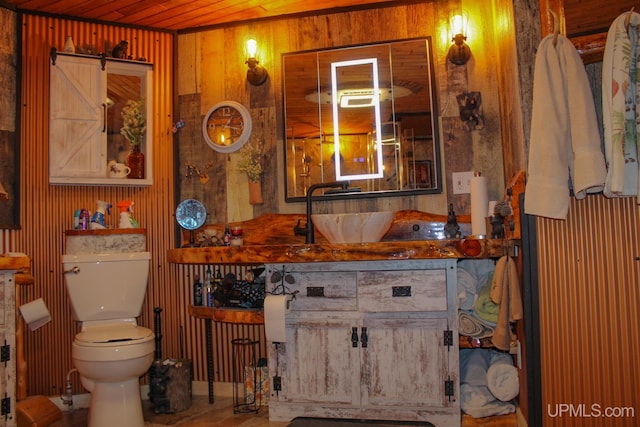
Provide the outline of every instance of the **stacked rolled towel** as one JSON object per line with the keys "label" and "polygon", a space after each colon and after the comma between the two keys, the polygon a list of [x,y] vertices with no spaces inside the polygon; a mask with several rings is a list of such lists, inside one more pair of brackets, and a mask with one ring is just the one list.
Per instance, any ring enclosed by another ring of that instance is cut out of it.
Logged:
{"label": "stacked rolled towel", "polygon": [[489,368],[487,370],[487,385],[492,394],[499,400],[505,402],[513,399],[519,394],[519,381],[517,368],[513,364],[512,357],[508,354],[492,351],[490,354]]}
{"label": "stacked rolled towel", "polygon": [[457,269],[457,288],[458,308],[464,310],[471,310],[473,309],[481,289],[491,282],[495,268],[494,262],[490,259],[464,259],[458,262]]}
{"label": "stacked rolled towel", "polygon": [[[511,413],[515,411],[515,405],[509,401],[516,396],[519,385],[517,371],[510,360],[509,355],[486,349],[460,349],[461,408],[464,412],[475,418],[480,418]],[[513,370],[505,369],[509,362]],[[501,399],[506,397],[510,397],[505,401]],[[488,374],[491,369],[491,376]]]}
{"label": "stacked rolled towel", "polygon": [[475,315],[474,311],[459,310],[459,334],[479,339],[490,337],[493,335],[495,325],[485,321]]}

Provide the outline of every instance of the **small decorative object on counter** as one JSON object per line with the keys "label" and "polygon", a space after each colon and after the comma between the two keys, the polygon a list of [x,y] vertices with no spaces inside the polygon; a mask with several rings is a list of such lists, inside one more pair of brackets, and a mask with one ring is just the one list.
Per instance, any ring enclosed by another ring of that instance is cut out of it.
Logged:
{"label": "small decorative object on counter", "polygon": [[134,202],[129,200],[125,200],[117,203],[116,205],[120,212],[119,223],[119,228],[138,228],[139,226],[138,222],[132,217],[133,210],[133,206]]}
{"label": "small decorative object on counter", "polygon": [[450,239],[459,238],[461,237],[460,228],[457,222],[456,215],[453,208],[453,204],[449,204],[448,219],[447,223],[444,228],[445,238]]}
{"label": "small decorative object on counter", "polygon": [[231,233],[229,224],[226,224],[225,229],[223,240],[224,242],[224,246],[230,246],[231,244]]}
{"label": "small decorative object on counter", "polygon": [[264,306],[265,288],[264,267],[258,267],[247,273],[247,280],[242,280],[238,278],[232,273],[228,273],[223,279],[218,271],[216,275],[220,281],[215,290],[215,303],[216,307],[232,307],[255,308],[261,308]]}
{"label": "small decorative object on counter", "polygon": [[242,246],[243,242],[243,231],[241,226],[236,225],[231,228],[231,238],[230,242],[231,246]]}
{"label": "small decorative object on counter", "polygon": [[110,203],[101,200],[97,200],[97,208],[91,218],[90,223],[90,229],[106,229],[105,218],[105,214],[110,215],[110,210],[112,206]]}
{"label": "small decorative object on counter", "polygon": [[202,282],[201,284],[198,274],[197,276],[196,274],[195,279],[193,286],[193,290],[194,298],[193,302],[194,306],[202,306],[203,304],[203,287]]}
{"label": "small decorative object on counter", "polygon": [[205,285],[206,287],[206,307],[214,307],[214,288],[211,267],[209,266],[206,271]]}

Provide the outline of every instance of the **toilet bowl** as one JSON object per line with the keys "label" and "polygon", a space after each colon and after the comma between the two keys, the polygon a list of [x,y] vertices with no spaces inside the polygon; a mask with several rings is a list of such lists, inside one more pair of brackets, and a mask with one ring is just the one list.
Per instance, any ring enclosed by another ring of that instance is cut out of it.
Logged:
{"label": "toilet bowl", "polygon": [[155,334],[149,329],[137,325],[136,318],[140,313],[146,291],[150,257],[148,252],[130,253],[74,255],[63,255],[66,288],[70,298],[75,318],[81,322],[81,330],[76,336],[72,345],[72,360],[80,375],[81,383],[91,394],[88,421],[88,427],[142,427],[144,423],[140,393],[139,377],[147,372],[153,361],[155,345]]}

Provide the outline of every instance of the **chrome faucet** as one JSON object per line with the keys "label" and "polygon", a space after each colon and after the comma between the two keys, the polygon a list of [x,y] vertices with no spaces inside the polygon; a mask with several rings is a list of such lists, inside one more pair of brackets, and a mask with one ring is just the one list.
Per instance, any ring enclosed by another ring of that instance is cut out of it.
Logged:
{"label": "chrome faucet", "polygon": [[[300,219],[294,229],[294,235],[302,235],[306,236],[305,244],[315,244],[314,227],[311,216],[312,216],[312,195],[315,190],[323,188],[337,188],[343,191],[337,191],[334,193],[348,192],[350,183],[349,181],[335,181],[337,182],[332,182],[313,184],[307,189],[306,198],[306,224],[304,228],[300,226]],[[354,190],[359,192],[359,188]]]}

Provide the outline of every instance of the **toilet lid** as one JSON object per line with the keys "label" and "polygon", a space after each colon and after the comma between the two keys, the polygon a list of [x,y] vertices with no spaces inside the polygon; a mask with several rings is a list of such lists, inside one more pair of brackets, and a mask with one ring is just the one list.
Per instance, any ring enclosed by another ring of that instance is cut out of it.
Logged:
{"label": "toilet lid", "polygon": [[102,343],[117,342],[142,340],[153,336],[153,333],[150,329],[133,325],[128,325],[124,326],[120,325],[121,326],[102,327],[104,326],[85,329],[75,336],[75,340],[85,343]]}

